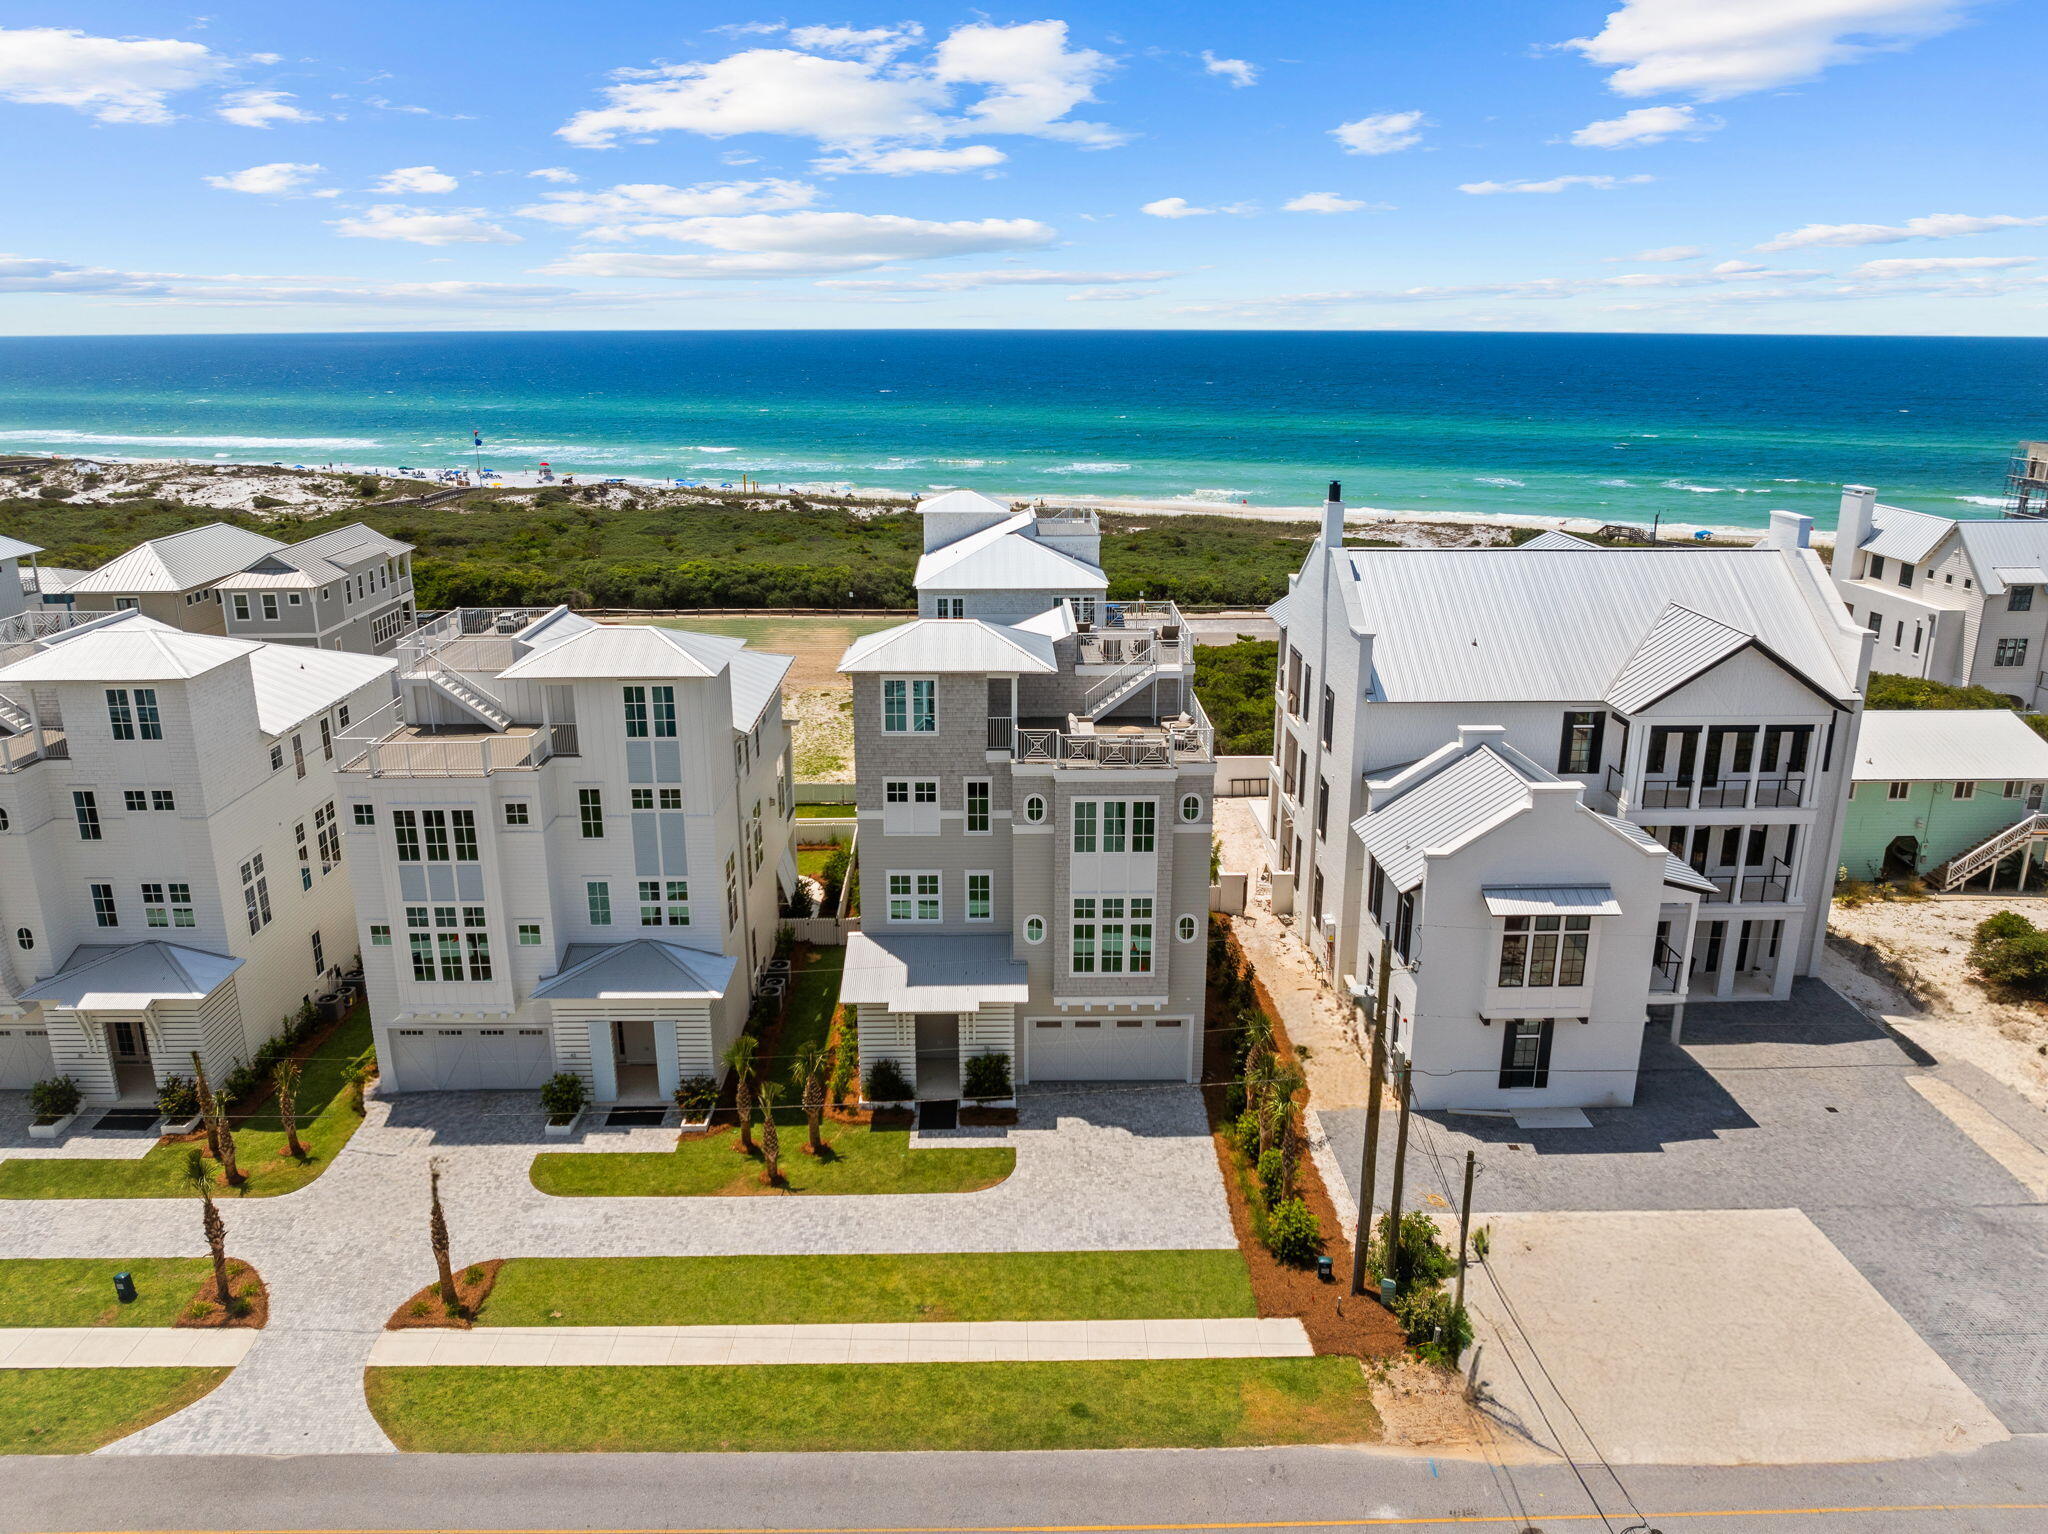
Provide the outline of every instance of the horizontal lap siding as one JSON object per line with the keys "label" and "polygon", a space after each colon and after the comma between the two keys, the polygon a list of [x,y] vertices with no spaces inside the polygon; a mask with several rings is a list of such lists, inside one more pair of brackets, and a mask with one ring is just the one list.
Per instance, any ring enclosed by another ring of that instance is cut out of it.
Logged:
{"label": "horizontal lap siding", "polygon": [[89,1096],[112,1097],[116,1091],[115,1077],[98,1016],[45,1007],[44,1014],[55,1075],[69,1077]]}
{"label": "horizontal lap siding", "polygon": [[960,1014],[959,1048],[963,1063],[974,1055],[991,1052],[1015,1056],[1015,1007],[1008,1004],[984,1006],[977,1012]]}
{"label": "horizontal lap siding", "polygon": [[914,1084],[916,1077],[915,1018],[910,1014],[891,1013],[876,1005],[864,1004],[857,1008],[857,1023],[860,1077],[864,1083],[873,1064],[884,1058],[892,1059],[901,1069],[906,1079]]}

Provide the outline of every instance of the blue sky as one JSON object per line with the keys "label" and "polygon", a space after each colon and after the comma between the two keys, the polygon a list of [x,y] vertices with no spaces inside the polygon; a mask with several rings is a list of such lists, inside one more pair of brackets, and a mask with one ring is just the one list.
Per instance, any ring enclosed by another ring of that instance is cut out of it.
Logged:
{"label": "blue sky", "polygon": [[2048,332],[2048,193],[2042,190],[2040,94],[2018,63],[2048,47],[2048,9],[2008,0],[1460,0],[1393,6],[1088,4],[1006,9],[762,10],[622,0],[583,5],[356,0],[348,6],[223,4],[200,16],[153,4],[0,4],[0,334],[388,329],[757,327],[1368,328],[2040,335]]}

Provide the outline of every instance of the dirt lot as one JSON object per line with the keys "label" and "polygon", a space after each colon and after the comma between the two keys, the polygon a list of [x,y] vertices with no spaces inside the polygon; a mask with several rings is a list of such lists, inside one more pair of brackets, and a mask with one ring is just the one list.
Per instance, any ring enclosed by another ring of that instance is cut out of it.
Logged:
{"label": "dirt lot", "polygon": [[1882,1013],[1936,1056],[1966,1060],[2043,1107],[2048,1107],[2048,1006],[2000,1001],[1976,982],[1967,964],[1974,926],[1997,911],[2015,910],[2040,924],[2048,921],[2048,900],[2031,897],[1944,897],[1877,903],[1833,911],[1823,979],[1867,1008]]}

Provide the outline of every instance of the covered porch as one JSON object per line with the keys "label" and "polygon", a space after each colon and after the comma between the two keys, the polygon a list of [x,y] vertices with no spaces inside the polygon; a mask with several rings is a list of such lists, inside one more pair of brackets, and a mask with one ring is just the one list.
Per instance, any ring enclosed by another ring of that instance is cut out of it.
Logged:
{"label": "covered porch", "polygon": [[41,1004],[53,1073],[73,1079],[90,1103],[153,1105],[159,1086],[170,1076],[190,1076],[195,1053],[215,1081],[221,1080],[247,1049],[233,979],[242,959],[161,941],[116,945],[83,945],[74,950],[58,973],[24,990],[20,999]]}
{"label": "covered porch", "polygon": [[732,956],[644,938],[616,945],[570,944],[563,952],[560,971],[534,988],[534,998],[550,1005],[557,1068],[584,1076],[595,1102],[618,1106],[667,1106],[685,1077],[716,1075],[718,1046],[713,1027],[713,1006],[725,997],[738,963]]}
{"label": "covered porch", "polygon": [[859,1020],[860,1073],[864,1094],[872,1066],[885,1059],[897,1065],[919,1101],[956,1101],[962,1096],[968,1060],[986,1053],[1007,1056],[1015,1080],[1016,1010],[1030,995],[1026,964],[1011,958],[1009,938],[995,935],[910,937],[856,933],[849,935],[840,1000],[857,1008]]}

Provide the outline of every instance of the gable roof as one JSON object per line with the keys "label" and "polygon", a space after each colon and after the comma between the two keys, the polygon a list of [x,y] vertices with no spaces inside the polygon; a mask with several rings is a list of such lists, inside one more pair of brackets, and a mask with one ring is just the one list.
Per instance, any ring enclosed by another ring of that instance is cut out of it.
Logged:
{"label": "gable roof", "polygon": [[571,944],[563,952],[563,968],[534,986],[533,997],[557,1000],[626,1000],[715,999],[725,995],[738,961],[733,956],[651,939],[639,939],[613,945]]}
{"label": "gable roof", "polygon": [[1530,807],[1528,779],[1490,745],[1479,746],[1381,807],[1356,820],[1352,829],[1397,890],[1410,889],[1422,880],[1427,852],[1453,849]]}
{"label": "gable roof", "polygon": [[1850,776],[1855,781],[1939,781],[2048,780],[2048,743],[2015,713],[2001,709],[1960,710],[1866,710],[1863,714]]}
{"label": "gable roof", "polygon": [[1038,519],[1028,510],[921,556],[913,580],[918,589],[968,590],[1107,590],[1107,576],[1098,568],[1029,535]]}
{"label": "gable roof", "polygon": [[840,994],[841,1000],[849,1005],[876,1004],[894,1011],[973,1011],[986,1004],[1021,1003],[1029,999],[1028,965],[1011,957],[1009,938],[993,935],[919,936],[858,932],[848,934]]}
{"label": "gable roof", "polygon": [[260,643],[250,657],[259,726],[267,735],[279,735],[348,697],[380,676],[396,672],[396,659],[342,651],[325,651],[306,646]]}
{"label": "gable roof", "polygon": [[1955,522],[1964,551],[1977,573],[1981,589],[1988,595],[2001,595],[2012,584],[2043,584],[2048,578],[2041,573],[2048,568],[2048,522],[2013,519],[1984,519]]}
{"label": "gable roof", "polygon": [[42,547],[0,534],[0,560],[23,558],[42,551]]}
{"label": "gable roof", "polygon": [[1799,555],[1768,548],[1669,548],[1558,549],[1530,558],[1517,549],[1345,549],[1343,566],[1353,578],[1340,582],[1351,629],[1373,635],[1370,699],[1400,702],[1566,701],[1603,699],[1666,609],[1674,604],[1752,637],[1783,665],[1832,700],[1855,696],[1854,664],[1861,647],[1830,588],[1822,593]]}
{"label": "gable roof", "polygon": [[1521,552],[1570,549],[1577,550],[1596,549],[1602,546],[1558,530],[1549,530],[1515,547]]}
{"label": "gable roof", "polygon": [[225,590],[249,587],[313,586],[346,579],[363,563],[396,557],[411,551],[414,546],[386,536],[363,524],[356,523],[276,549],[252,561],[248,567],[216,583]]}
{"label": "gable roof", "polygon": [[942,513],[999,514],[1007,517],[1012,513],[1010,504],[973,490],[961,488],[953,490],[919,501],[916,507],[919,513]]}
{"label": "gable roof", "polygon": [[1623,713],[1634,713],[1652,704],[1751,643],[1752,636],[1673,602],[1660,614],[1605,693],[1604,700]]}
{"label": "gable roof", "polygon": [[1654,848],[1664,853],[1664,884],[1707,894],[1717,893],[1718,888],[1713,882],[1691,868],[1689,864],[1642,828],[1624,819],[1595,812],[1596,817],[1644,848]]}
{"label": "gable roof", "polygon": [[731,656],[728,664],[734,728],[743,732],[751,729],[775,694],[794,663],[794,657],[744,649]]}
{"label": "gable roof", "polygon": [[59,973],[20,992],[20,998],[81,1010],[140,1010],[158,1001],[200,1001],[243,966],[243,959],[162,941],[114,945],[82,945],[74,949]]}
{"label": "gable roof", "polygon": [[266,554],[287,547],[278,540],[223,523],[213,523],[142,543],[68,585],[68,593],[105,593],[180,592],[214,584]]}
{"label": "gable roof", "polygon": [[976,619],[919,619],[857,638],[844,654],[838,668],[841,673],[903,672],[1021,674],[1046,674],[1058,671],[1052,639],[1044,634]]}
{"label": "gable roof", "polygon": [[1917,564],[1925,560],[1948,533],[1959,525],[1955,519],[1882,504],[1873,506],[1871,530],[1859,545],[1866,553]]}
{"label": "gable roof", "polygon": [[517,660],[500,674],[509,679],[556,681],[651,678],[658,679],[715,677],[745,645],[742,639],[643,625],[594,625]]}

